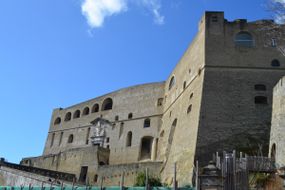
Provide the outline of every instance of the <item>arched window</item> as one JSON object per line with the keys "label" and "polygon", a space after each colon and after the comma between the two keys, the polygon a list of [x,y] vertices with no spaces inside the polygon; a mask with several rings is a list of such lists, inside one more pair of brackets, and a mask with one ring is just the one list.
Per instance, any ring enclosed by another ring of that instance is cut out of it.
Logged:
{"label": "arched window", "polygon": [[133,114],[131,113],[128,114],[128,119],[132,119],[133,118]]}
{"label": "arched window", "polygon": [[256,91],[266,91],[266,86],[262,84],[256,84],[254,87]]}
{"label": "arched window", "polygon": [[61,118],[59,117],[57,117],[54,122],[54,125],[57,125],[61,123]]}
{"label": "arched window", "polygon": [[115,116],[115,121],[118,121],[119,120],[119,116],[117,116],[119,115]]}
{"label": "arched window", "polygon": [[89,111],[89,107],[85,107],[83,111],[83,115],[88,115],[90,110]]}
{"label": "arched window", "polygon": [[274,143],[271,148],[271,156],[270,156],[274,162],[275,160],[276,162],[276,144]]}
{"label": "arched window", "polygon": [[71,119],[71,112],[68,112],[65,116],[65,121],[70,121]]}
{"label": "arched window", "polygon": [[255,99],[255,104],[268,104],[267,99],[267,97],[263,96],[256,96]]}
{"label": "arched window", "polygon": [[79,118],[80,118],[80,114],[81,114],[80,110],[76,110],[73,115],[73,117],[74,119]]}
{"label": "arched window", "polygon": [[71,135],[69,135],[68,139],[68,143],[73,143],[74,137],[72,133]]}
{"label": "arched window", "polygon": [[92,109],[92,113],[99,112],[99,103],[98,105],[97,103],[93,105]]}
{"label": "arched window", "polygon": [[194,98],[193,97],[193,93],[190,94],[190,99]]}
{"label": "arched window", "polygon": [[252,35],[250,33],[243,31],[239,32],[238,34],[236,34],[235,38],[235,42],[236,46],[247,47],[253,47],[254,45],[254,41]]}
{"label": "arched window", "polygon": [[280,65],[280,64],[279,60],[275,59],[271,61],[271,66],[274,67],[279,67]]}
{"label": "arched window", "polygon": [[177,123],[177,119],[175,119],[172,124],[172,127],[176,127]]}
{"label": "arched window", "polygon": [[144,128],[146,128],[150,127],[150,119],[148,118],[144,120]]}
{"label": "arched window", "polygon": [[187,114],[189,114],[191,112],[192,108],[192,104],[188,106],[187,110]]}
{"label": "arched window", "polygon": [[104,100],[102,106],[102,111],[107,110],[111,110],[113,106],[113,102],[111,98],[108,98]]}
{"label": "arched window", "polygon": [[127,135],[126,146],[128,147],[132,146],[132,133],[130,130]]}
{"label": "arched window", "polygon": [[169,89],[170,91],[175,84],[175,77],[173,75],[171,79],[170,80],[169,85]]}

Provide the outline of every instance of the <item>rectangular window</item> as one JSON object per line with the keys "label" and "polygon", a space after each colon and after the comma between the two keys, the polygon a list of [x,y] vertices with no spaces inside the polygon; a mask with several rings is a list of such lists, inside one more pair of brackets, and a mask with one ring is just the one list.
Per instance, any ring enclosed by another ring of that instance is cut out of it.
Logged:
{"label": "rectangular window", "polygon": [[277,43],[276,38],[272,38],[271,41],[271,45],[272,47],[276,47],[277,45]]}
{"label": "rectangular window", "polygon": [[212,16],[211,20],[213,21],[211,22],[218,22],[218,17],[216,16]]}

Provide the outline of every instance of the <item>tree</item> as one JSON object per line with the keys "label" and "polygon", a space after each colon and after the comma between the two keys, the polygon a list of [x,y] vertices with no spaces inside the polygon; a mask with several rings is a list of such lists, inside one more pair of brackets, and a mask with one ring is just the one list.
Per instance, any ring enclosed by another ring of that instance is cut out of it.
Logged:
{"label": "tree", "polygon": [[268,4],[268,8],[271,13],[272,13],[274,18],[276,22],[280,24],[284,24],[285,22],[285,0],[269,0]]}

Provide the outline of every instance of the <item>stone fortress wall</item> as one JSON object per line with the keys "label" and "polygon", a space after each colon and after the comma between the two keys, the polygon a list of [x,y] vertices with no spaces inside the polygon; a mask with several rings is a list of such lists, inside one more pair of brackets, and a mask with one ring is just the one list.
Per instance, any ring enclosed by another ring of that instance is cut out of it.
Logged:
{"label": "stone fortress wall", "polygon": [[[178,172],[177,177],[180,186],[192,183],[194,160],[198,159],[202,164],[206,164],[211,158],[211,154],[217,151],[237,149],[243,151],[256,148],[260,145],[267,146],[269,139],[270,122],[272,107],[272,89],[277,82],[285,73],[284,57],[276,44],[285,44],[284,39],[278,38],[277,34],[284,33],[284,27],[279,25],[272,31],[267,31],[266,26],[277,26],[271,21],[261,21],[251,22],[241,19],[230,22],[224,19],[224,12],[206,12],[199,24],[197,35],[165,82],[142,85],[127,88],[63,109],[59,108],[53,111],[49,132],[45,147],[43,157],[22,159],[23,164],[59,170],[76,174],[78,178],[87,179],[98,185],[98,179],[105,179],[105,185],[117,185],[117,179],[123,171],[129,174],[126,178],[127,184],[132,185],[134,176],[138,171],[150,166],[157,168],[155,174],[161,176],[162,181],[169,184],[173,183],[173,164],[176,163]],[[90,123],[98,118],[108,120],[110,125],[106,130],[106,136],[105,141],[101,149],[94,148],[90,139],[94,133],[94,125]],[[83,177],[84,167],[88,167],[88,172]]]}
{"label": "stone fortress wall", "polygon": [[285,166],[285,157],[284,159],[285,151],[285,143],[284,139],[285,129],[284,127],[285,121],[285,77],[283,77],[274,88],[273,93],[273,103],[272,122],[270,138],[270,146],[269,157],[271,157],[275,159],[278,168],[283,167]]}

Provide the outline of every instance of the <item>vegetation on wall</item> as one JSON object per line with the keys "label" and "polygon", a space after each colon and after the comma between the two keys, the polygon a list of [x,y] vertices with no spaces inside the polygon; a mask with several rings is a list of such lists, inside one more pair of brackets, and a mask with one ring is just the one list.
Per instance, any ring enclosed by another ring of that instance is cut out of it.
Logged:
{"label": "vegetation on wall", "polygon": [[[145,186],[146,178],[146,176],[144,172],[139,172],[141,173],[138,173],[136,177],[135,186]],[[148,176],[148,183],[150,186],[154,186],[158,187],[163,185],[162,184],[161,181],[159,177],[153,176],[149,175],[151,176]]]}

